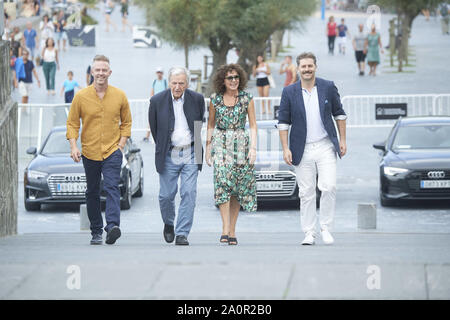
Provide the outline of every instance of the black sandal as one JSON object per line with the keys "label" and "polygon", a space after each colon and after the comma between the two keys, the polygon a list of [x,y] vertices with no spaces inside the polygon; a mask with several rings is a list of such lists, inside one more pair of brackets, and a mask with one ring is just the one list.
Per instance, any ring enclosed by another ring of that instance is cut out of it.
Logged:
{"label": "black sandal", "polygon": [[229,239],[229,236],[227,235],[221,235],[220,239],[220,243],[228,243]]}
{"label": "black sandal", "polygon": [[231,245],[237,245],[238,243],[237,238],[233,237],[229,237],[228,240],[228,244]]}

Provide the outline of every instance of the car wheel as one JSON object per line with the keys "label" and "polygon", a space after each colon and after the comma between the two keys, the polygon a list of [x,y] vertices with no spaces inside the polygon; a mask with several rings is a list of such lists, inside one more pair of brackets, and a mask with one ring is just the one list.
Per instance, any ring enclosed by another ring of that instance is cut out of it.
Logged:
{"label": "car wheel", "polygon": [[131,200],[132,196],[131,191],[131,177],[128,173],[128,177],[126,181],[125,189],[125,193],[122,201],[121,202],[121,208],[122,210],[126,210],[130,209],[131,205]]}
{"label": "car wheel", "polygon": [[144,170],[143,166],[141,167],[140,178],[139,187],[135,194],[133,195],[136,197],[141,197],[143,196],[144,184]]}
{"label": "car wheel", "polygon": [[24,201],[26,211],[39,211],[41,207],[41,205],[40,203],[36,203],[28,202],[25,200],[25,203]]}
{"label": "car wheel", "polygon": [[294,209],[299,210],[300,210],[300,198],[297,199],[293,201],[292,201]]}

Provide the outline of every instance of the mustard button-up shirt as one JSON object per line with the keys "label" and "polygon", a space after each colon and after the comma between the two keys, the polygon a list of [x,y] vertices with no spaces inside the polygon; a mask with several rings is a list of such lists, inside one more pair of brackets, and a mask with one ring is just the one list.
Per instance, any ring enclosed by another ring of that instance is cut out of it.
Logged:
{"label": "mustard button-up shirt", "polygon": [[81,134],[82,152],[83,156],[91,160],[102,161],[118,149],[118,144],[121,137],[131,137],[132,118],[127,97],[123,91],[109,84],[103,99],[99,98],[93,85],[90,85],[76,93],[71,105],[67,121],[67,130],[66,135],[67,139],[78,139],[80,127],[80,117],[82,121],[82,130]]}

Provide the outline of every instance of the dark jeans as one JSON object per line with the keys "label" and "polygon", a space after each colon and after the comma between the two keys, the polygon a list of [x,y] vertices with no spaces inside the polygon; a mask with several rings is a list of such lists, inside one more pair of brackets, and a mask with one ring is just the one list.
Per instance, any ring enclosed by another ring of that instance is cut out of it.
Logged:
{"label": "dark jeans", "polygon": [[43,65],[43,70],[45,78],[47,91],[48,90],[54,90],[55,88],[55,77],[56,69],[57,67],[55,62],[45,62],[44,60]]}
{"label": "dark jeans", "polygon": [[334,47],[336,36],[328,36],[328,43],[329,53],[334,53]]}
{"label": "dark jeans", "polygon": [[71,91],[66,91],[65,94],[65,103],[72,103],[72,101],[74,97],[74,90],[69,90]]}
{"label": "dark jeans", "polygon": [[107,158],[102,161],[94,161],[82,156],[83,164],[85,170],[87,186],[86,197],[87,210],[90,223],[91,234],[102,234],[103,222],[101,211],[100,196],[100,190],[101,174],[103,174],[103,189],[106,194],[106,208],[105,213],[106,225],[104,229],[107,233],[113,226],[120,226],[120,192],[119,187],[122,159],[122,154],[119,148]]}

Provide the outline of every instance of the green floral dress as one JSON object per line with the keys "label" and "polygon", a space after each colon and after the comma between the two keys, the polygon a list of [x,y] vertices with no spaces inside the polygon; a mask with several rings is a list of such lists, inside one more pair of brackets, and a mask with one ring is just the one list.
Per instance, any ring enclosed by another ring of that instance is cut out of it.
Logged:
{"label": "green floral dress", "polygon": [[250,93],[240,91],[235,106],[226,106],[222,95],[214,93],[211,97],[211,101],[215,109],[215,127],[212,138],[212,147],[211,154],[214,165],[214,196],[216,205],[228,202],[231,196],[235,196],[244,210],[252,212],[257,210],[256,187],[256,182],[254,172],[254,165],[249,164],[248,156],[250,141],[249,133],[245,127],[249,104],[253,97]]}
{"label": "green floral dress", "polygon": [[368,46],[367,61],[370,62],[375,62],[378,64],[380,63],[379,46],[379,38],[380,36],[377,32],[375,35],[371,34],[368,35]]}

